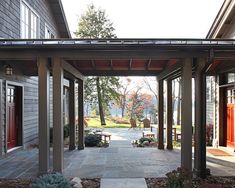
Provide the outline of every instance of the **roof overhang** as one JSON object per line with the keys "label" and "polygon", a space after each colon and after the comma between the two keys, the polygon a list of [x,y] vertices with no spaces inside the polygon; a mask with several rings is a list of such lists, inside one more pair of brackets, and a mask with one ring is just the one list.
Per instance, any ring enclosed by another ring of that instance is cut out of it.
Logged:
{"label": "roof overhang", "polygon": [[63,7],[61,0],[51,0],[47,1],[49,2],[51,9],[53,13],[54,17],[56,21],[57,26],[59,30],[60,36],[62,38],[71,38],[71,33],[70,33],[67,21]]}
{"label": "roof overhang", "polygon": [[227,38],[226,35],[233,22],[234,24],[235,10],[235,0],[225,0],[220,9],[209,31],[206,37],[206,38],[210,39],[223,38]]}
{"label": "roof overhang", "polygon": [[114,39],[98,40],[100,39],[88,40],[71,39],[69,40],[0,40],[0,60],[20,60],[21,67],[26,67],[27,74],[35,75],[37,72],[37,68],[36,61],[38,57],[46,57],[51,58],[56,57],[60,57],[65,61],[75,68],[85,76],[155,76],[160,75],[163,71],[172,67],[179,67],[183,59],[188,58],[196,59],[197,58],[204,58],[209,64],[211,60],[216,61],[230,61],[230,64],[235,64],[235,40],[216,40],[194,39]]}

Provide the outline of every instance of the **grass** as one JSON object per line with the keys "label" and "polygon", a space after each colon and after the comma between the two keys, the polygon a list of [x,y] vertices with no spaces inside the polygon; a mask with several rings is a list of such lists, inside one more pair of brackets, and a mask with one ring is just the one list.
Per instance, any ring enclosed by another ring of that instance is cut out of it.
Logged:
{"label": "grass", "polygon": [[113,121],[112,120],[111,118],[107,118],[105,119],[106,123],[106,125],[105,126],[101,126],[100,119],[97,117],[92,117],[94,118],[89,118],[87,121],[89,129],[90,128],[105,128],[103,127],[108,128],[130,128],[130,124],[129,123],[127,124],[118,124]]}

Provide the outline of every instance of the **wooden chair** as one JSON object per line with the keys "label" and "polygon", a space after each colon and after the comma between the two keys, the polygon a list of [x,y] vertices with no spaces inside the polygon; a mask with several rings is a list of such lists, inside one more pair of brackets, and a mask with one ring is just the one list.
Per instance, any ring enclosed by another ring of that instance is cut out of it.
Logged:
{"label": "wooden chair", "polygon": [[144,129],[145,128],[150,128],[150,120],[146,118],[143,120]]}
{"label": "wooden chair", "polygon": [[137,128],[136,119],[131,118],[130,121],[131,127],[128,129],[134,128],[132,129]]}

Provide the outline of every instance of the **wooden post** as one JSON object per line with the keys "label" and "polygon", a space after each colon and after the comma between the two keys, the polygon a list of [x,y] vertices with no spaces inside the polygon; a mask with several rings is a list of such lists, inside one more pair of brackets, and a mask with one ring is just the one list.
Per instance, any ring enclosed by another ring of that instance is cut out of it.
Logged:
{"label": "wooden post", "polygon": [[61,60],[58,56],[53,59],[53,170],[56,172],[62,172],[63,170],[63,154],[64,150],[63,125],[63,79],[64,79],[62,66],[61,65]]}
{"label": "wooden post", "polygon": [[206,77],[203,73],[203,69],[205,65],[206,64],[205,59],[198,59],[198,66],[195,75],[195,142],[194,163],[194,171],[196,175],[202,178],[206,178]]}
{"label": "wooden post", "polygon": [[76,101],[75,94],[75,81],[73,80],[69,80],[69,150],[74,150],[76,147],[76,122],[75,105],[75,99]]}
{"label": "wooden post", "polygon": [[78,80],[78,149],[80,150],[84,149],[84,100],[83,102],[84,98],[84,93],[83,93],[84,91],[83,80]]}
{"label": "wooden post", "polygon": [[168,80],[167,81],[167,149],[173,150],[171,149],[173,149],[172,138],[172,129],[173,119],[172,102],[172,80],[170,79]]}
{"label": "wooden post", "polygon": [[188,58],[184,60],[182,71],[182,98],[181,119],[181,129],[182,133],[181,144],[181,167],[183,167],[189,170],[190,171],[192,171],[192,59]]}
{"label": "wooden post", "polygon": [[158,149],[164,149],[164,114],[163,99],[164,101],[163,94],[163,80],[158,80]]}
{"label": "wooden post", "polygon": [[49,82],[50,74],[48,66],[48,59],[46,58],[39,57],[38,60],[38,66],[39,86],[38,90],[39,100],[39,174],[44,174],[48,172],[49,170],[49,129],[50,125],[49,116],[50,112],[49,107]]}

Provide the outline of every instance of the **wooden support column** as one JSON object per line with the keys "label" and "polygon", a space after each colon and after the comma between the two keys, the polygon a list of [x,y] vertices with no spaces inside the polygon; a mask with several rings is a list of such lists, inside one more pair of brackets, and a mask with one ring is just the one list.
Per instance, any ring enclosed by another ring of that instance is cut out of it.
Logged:
{"label": "wooden support column", "polygon": [[76,101],[75,94],[75,82],[74,80],[70,80],[69,83],[69,150],[74,150],[76,147],[76,122],[75,105],[75,99]]}
{"label": "wooden support column", "polygon": [[49,170],[49,125],[50,127],[49,120],[49,113],[50,115],[49,106],[49,82],[50,74],[48,66],[48,60],[49,59],[40,57],[39,59],[38,57],[38,68],[39,84],[38,92],[39,98],[39,174],[44,174],[48,172]]}
{"label": "wooden support column", "polygon": [[206,63],[205,59],[198,59],[197,63],[198,65],[195,75],[195,127],[195,141],[194,162],[194,171],[196,175],[202,178],[206,178],[206,77],[203,73],[203,69],[204,69]]}
{"label": "wooden support column", "polygon": [[158,80],[158,134],[157,132],[158,136],[158,149],[164,149],[164,114],[163,99],[164,101],[163,92],[163,80]]}
{"label": "wooden support column", "polygon": [[62,172],[63,170],[63,155],[64,151],[63,132],[63,81],[64,78],[63,75],[63,70],[61,64],[61,60],[59,57],[55,57],[54,59],[53,57],[53,170],[56,172]]}
{"label": "wooden support column", "polygon": [[172,138],[172,129],[173,119],[172,102],[172,80],[170,79],[168,80],[167,81],[167,149],[173,150],[171,149],[173,149]]}
{"label": "wooden support column", "polygon": [[83,80],[78,80],[78,150],[80,150],[84,149],[84,96],[83,98],[84,94],[84,91]]}
{"label": "wooden support column", "polygon": [[192,59],[188,58],[184,60],[182,71],[182,92],[181,121],[181,132],[182,136],[181,141],[181,167],[183,167],[191,171],[192,171]]}

